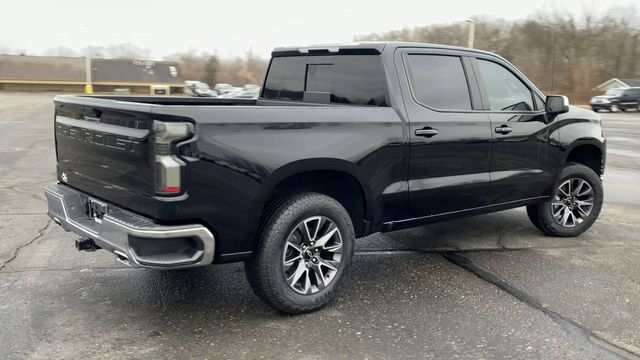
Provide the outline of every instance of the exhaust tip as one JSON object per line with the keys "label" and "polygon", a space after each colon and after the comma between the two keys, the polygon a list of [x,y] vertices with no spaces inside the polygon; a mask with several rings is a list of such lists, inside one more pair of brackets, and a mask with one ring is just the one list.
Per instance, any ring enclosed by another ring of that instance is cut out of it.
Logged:
{"label": "exhaust tip", "polygon": [[127,256],[121,252],[117,250],[115,250],[113,251],[116,256],[117,261],[123,264],[131,267],[132,266]]}

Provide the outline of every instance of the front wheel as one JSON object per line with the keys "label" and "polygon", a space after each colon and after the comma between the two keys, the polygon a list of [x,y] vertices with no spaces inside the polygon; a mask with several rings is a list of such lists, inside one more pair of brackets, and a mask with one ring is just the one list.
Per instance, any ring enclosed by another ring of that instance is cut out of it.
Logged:
{"label": "front wheel", "polygon": [[542,203],[527,207],[527,212],[533,224],[549,236],[569,237],[576,236],[587,230],[594,223],[600,212],[604,196],[602,183],[598,175],[589,167],[576,163],[569,163],[561,173],[559,183],[551,198]]}
{"label": "front wheel", "polygon": [[339,202],[325,195],[314,193],[304,193],[278,201],[269,208],[258,241],[258,245],[251,259],[245,262],[246,276],[255,294],[268,304],[285,313],[298,314],[313,311],[325,305],[336,291],[336,287],[350,264],[353,255],[355,238],[353,226],[349,214]]}

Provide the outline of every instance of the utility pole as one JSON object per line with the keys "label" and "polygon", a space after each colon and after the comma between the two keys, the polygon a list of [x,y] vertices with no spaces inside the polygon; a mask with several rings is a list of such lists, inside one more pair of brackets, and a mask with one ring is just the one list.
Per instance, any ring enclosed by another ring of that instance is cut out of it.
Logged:
{"label": "utility pole", "polygon": [[472,48],[474,47],[475,27],[475,21],[472,19],[468,19],[465,21],[469,23],[468,48]]}
{"label": "utility pole", "polygon": [[[92,79],[91,56],[91,46],[90,44],[87,48],[87,52],[85,56],[85,63],[86,81],[85,88],[84,90],[86,94],[93,94]],[[89,25],[88,24],[84,26],[87,30],[89,29]]]}
{"label": "utility pole", "polygon": [[85,93],[88,94],[93,94],[92,80],[91,75],[91,59],[90,50],[88,50],[88,52],[85,57],[85,66],[86,76]]}
{"label": "utility pole", "polygon": [[554,32],[553,33],[553,48],[552,59],[551,80],[551,94],[555,93],[555,73],[556,59],[557,37],[557,31],[558,29],[556,24],[553,28]]}

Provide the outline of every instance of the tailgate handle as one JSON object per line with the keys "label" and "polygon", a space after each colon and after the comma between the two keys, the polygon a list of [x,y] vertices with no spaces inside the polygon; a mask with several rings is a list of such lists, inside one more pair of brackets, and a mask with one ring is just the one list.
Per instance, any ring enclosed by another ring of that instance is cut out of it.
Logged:
{"label": "tailgate handle", "polygon": [[88,121],[99,122],[100,122],[102,111],[101,111],[97,109],[83,109],[83,111],[84,119]]}

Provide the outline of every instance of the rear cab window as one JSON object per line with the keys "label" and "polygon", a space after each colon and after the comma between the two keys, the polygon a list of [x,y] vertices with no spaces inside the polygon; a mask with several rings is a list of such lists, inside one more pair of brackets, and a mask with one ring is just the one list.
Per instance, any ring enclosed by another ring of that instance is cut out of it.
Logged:
{"label": "rear cab window", "polygon": [[380,55],[318,55],[314,56],[295,56],[273,57],[267,75],[262,95],[262,99],[297,101],[316,103],[326,103],[377,106],[388,106],[387,97],[387,87],[384,69]]}

